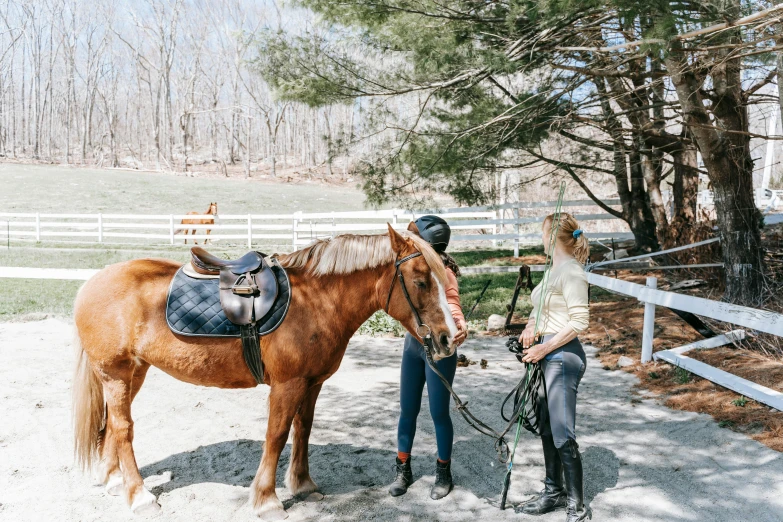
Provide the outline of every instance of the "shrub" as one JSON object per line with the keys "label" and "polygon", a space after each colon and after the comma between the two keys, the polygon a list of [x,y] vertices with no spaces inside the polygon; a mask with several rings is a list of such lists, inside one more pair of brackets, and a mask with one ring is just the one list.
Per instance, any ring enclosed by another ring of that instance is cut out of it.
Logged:
{"label": "shrub", "polygon": [[383,311],[377,311],[359,328],[358,332],[359,334],[376,336],[391,333],[396,337],[400,337],[404,335],[405,331],[401,324]]}

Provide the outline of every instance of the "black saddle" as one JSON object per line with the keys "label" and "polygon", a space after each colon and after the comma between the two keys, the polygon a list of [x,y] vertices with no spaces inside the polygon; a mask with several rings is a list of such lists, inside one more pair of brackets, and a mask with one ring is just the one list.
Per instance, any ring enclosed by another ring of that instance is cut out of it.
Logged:
{"label": "black saddle", "polygon": [[179,270],[172,281],[167,300],[166,320],[171,330],[178,334],[194,336],[241,337],[245,361],[259,384],[263,383],[264,371],[260,348],[260,336],[270,333],[280,325],[285,317],[290,301],[290,285],[286,272],[274,258],[270,258],[259,252],[250,252],[236,260],[223,260],[195,246],[191,251],[192,256],[191,265],[195,272],[212,277],[190,277],[183,268]]}

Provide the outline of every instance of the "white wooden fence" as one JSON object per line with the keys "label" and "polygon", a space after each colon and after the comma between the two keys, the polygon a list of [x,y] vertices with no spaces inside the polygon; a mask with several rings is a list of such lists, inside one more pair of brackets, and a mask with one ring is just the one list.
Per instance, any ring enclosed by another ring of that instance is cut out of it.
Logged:
{"label": "white wooden fence", "polygon": [[[313,241],[346,232],[361,233],[382,232],[390,224],[402,230],[411,221],[424,214],[436,214],[448,219],[452,231],[452,240],[459,242],[491,241],[495,246],[499,240],[513,242],[516,255],[520,244],[540,242],[539,224],[545,217],[541,215],[523,215],[556,206],[554,201],[511,203],[499,206],[469,207],[415,211],[400,209],[364,211],[276,214],[217,215],[213,217],[204,215],[74,214],[34,213],[0,213],[0,240],[115,243],[132,241],[148,244],[177,244],[189,240],[205,240],[244,243],[250,248],[257,243],[284,245],[296,249]],[[564,201],[565,206],[582,209],[574,212],[580,222],[588,222],[588,237],[599,239],[633,239],[626,223],[607,213],[584,213],[597,207],[592,200]],[[183,219],[214,219],[210,224],[182,224]],[[619,206],[619,200],[607,200],[605,204]],[[602,227],[598,222],[608,223]]]}
{"label": "white wooden fence", "polygon": [[783,393],[765,387],[688,357],[685,353],[690,350],[715,348],[744,338],[745,334],[744,330],[735,330],[719,336],[676,348],[653,353],[654,322],[656,306],[663,306],[738,325],[757,331],[783,337],[783,315],[772,312],[670,292],[658,290],[656,277],[648,277],[646,286],[588,272],[588,283],[617,293],[635,298],[645,304],[641,362],[646,363],[653,359],[666,361],[743,395],[777,409],[783,412]]}
{"label": "white wooden fence", "polygon": [[[260,243],[296,249],[315,240],[346,232],[371,233],[385,230],[387,221],[397,228],[404,228],[412,220],[424,214],[436,214],[448,219],[453,231],[452,239],[457,242],[491,241],[494,247],[500,242],[512,242],[516,257],[520,244],[540,244],[539,225],[547,214],[540,209],[553,209],[557,203],[553,201],[507,203],[502,205],[414,211],[403,209],[337,212],[297,212],[289,214],[219,214],[211,224],[186,225],[181,223],[183,219],[205,219],[209,216],[169,214],[148,215],[142,214],[95,213],[91,214],[61,213],[0,213],[0,241],[129,243],[138,244],[177,244],[189,240],[208,240],[247,245],[249,249]],[[589,231],[586,235],[592,239],[633,239],[632,234],[624,221],[604,212],[591,200],[575,200],[562,202]],[[757,205],[767,214],[783,207],[783,192],[759,188],[755,193]],[[711,191],[701,191],[698,197],[699,206],[707,208],[714,204]],[[620,200],[613,199],[602,201],[613,208],[619,208]]]}
{"label": "white wooden fence", "polygon": [[[783,208],[783,190],[773,190],[766,188],[758,188],[754,190],[754,197],[757,207],[766,212]],[[707,190],[699,192],[697,196],[697,205],[702,208],[710,208],[714,206],[714,192]],[[670,198],[668,191],[665,195],[666,200]]]}

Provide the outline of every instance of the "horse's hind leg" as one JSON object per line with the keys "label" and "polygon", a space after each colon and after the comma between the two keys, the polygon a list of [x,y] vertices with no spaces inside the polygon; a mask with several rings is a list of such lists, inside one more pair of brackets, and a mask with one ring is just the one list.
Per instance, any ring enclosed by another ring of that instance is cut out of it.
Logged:
{"label": "horse's hind leg", "polygon": [[280,455],[286,443],[292,422],[309,388],[308,384],[305,379],[300,378],[273,385],[269,396],[270,412],[263,455],[256,475],[251,486],[251,502],[256,513],[265,520],[280,520],[287,517],[282,504],[275,493],[275,477]]}
{"label": "horse's hind leg", "polygon": [[[100,461],[98,475],[98,483],[104,485],[108,494],[116,496],[122,494],[124,487],[124,482],[117,451],[117,439],[112,430],[107,418],[107,424],[102,436],[99,449]],[[130,386],[130,401],[132,402],[143,383],[150,365],[142,361],[140,365],[135,366],[131,377]]]}
{"label": "horse's hind leg", "polygon": [[[194,236],[197,234],[197,229],[196,231],[195,229],[191,231],[191,235]],[[193,240],[194,244],[198,245],[199,244],[197,240],[195,239]]]}
{"label": "horse's hind leg", "polygon": [[314,418],[315,405],[321,389],[320,384],[309,389],[293,421],[294,430],[292,456],[286,478],[286,485],[292,494],[300,496],[311,495],[311,499],[320,499],[324,496],[317,492],[318,487],[310,477],[308,456],[309,438]]}
{"label": "horse's hind leg", "polygon": [[156,512],[160,508],[154,496],[144,486],[135,458],[132,447],[133,435],[133,421],[131,417],[131,403],[143,382],[148,367],[147,363],[129,360],[110,369],[102,376],[104,383],[104,390],[107,406],[107,419],[106,440],[104,444],[104,450],[111,461],[118,462],[127,501],[134,513],[139,514]]}

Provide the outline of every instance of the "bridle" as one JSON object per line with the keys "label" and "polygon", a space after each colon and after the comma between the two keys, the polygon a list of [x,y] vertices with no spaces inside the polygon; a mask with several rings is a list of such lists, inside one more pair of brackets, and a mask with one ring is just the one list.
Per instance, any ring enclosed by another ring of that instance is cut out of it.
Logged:
{"label": "bridle", "polygon": [[412,301],[406,286],[403,274],[400,269],[400,265],[410,260],[421,256],[422,254],[419,250],[394,262],[395,263],[395,274],[390,285],[384,310],[387,314],[390,303],[390,301],[396,282],[399,278],[400,286],[416,322],[416,332],[423,341],[428,350],[432,350],[431,328],[422,322],[418,311]]}

